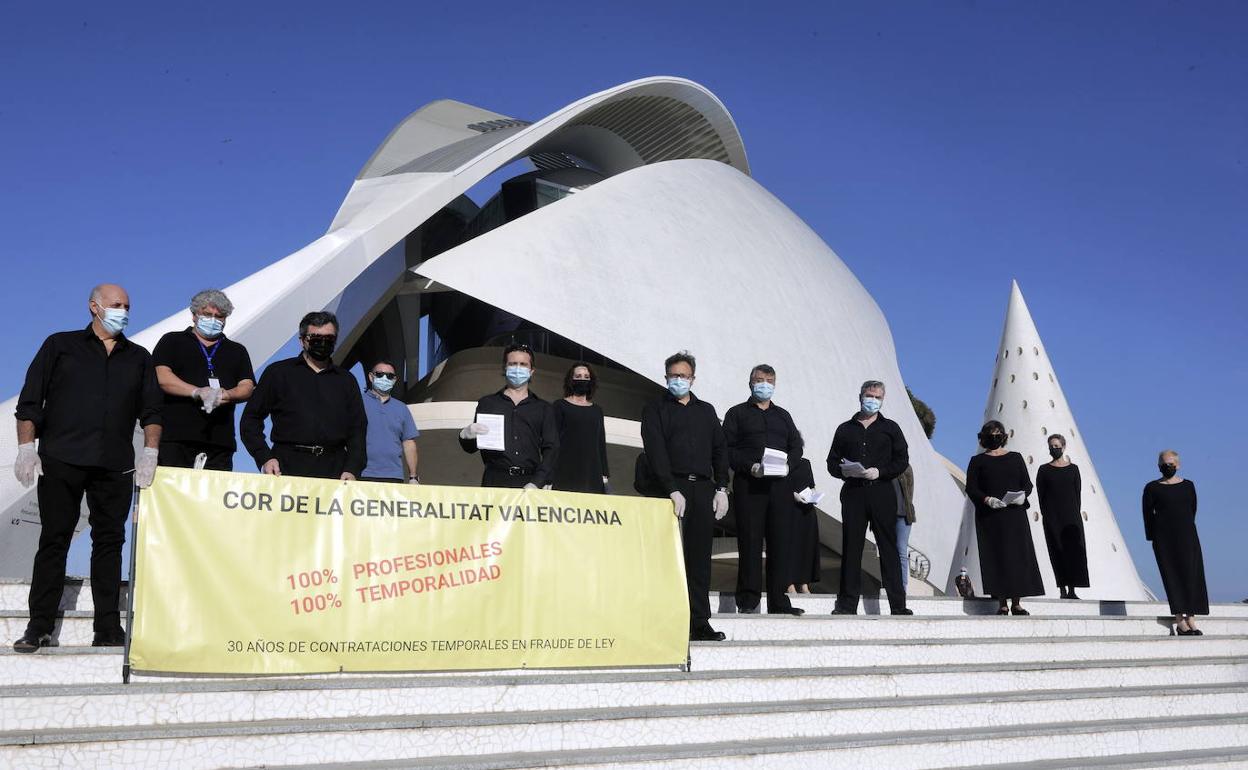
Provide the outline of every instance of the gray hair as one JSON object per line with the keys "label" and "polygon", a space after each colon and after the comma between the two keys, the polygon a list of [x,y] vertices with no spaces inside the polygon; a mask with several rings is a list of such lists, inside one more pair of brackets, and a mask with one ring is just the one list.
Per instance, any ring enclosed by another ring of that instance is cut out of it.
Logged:
{"label": "gray hair", "polygon": [[195,294],[190,301],[190,311],[198,316],[208,307],[214,307],[227,317],[232,314],[234,307],[228,298],[222,291],[214,289],[206,289]]}
{"label": "gray hair", "polygon": [[1168,455],[1173,455],[1176,459],[1180,459],[1180,454],[1176,451],[1171,449],[1167,449],[1160,452],[1158,456],[1158,462],[1160,463],[1164,462],[1164,458]]}
{"label": "gray hair", "polygon": [[863,383],[860,388],[860,397],[868,390],[878,388],[882,391],[886,392],[884,383],[877,380],[868,380]]}
{"label": "gray hair", "polygon": [[1063,449],[1067,446],[1067,442],[1065,438],[1062,434],[1057,433],[1049,434],[1047,441],[1055,441],[1053,440],[1059,441]]}

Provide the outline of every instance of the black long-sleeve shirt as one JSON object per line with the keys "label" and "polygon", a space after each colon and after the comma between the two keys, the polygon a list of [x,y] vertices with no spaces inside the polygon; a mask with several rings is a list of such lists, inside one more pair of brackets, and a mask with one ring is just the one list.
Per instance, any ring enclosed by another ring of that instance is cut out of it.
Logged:
{"label": "black long-sleeve shirt", "polygon": [[1001,455],[982,453],[973,456],[968,464],[965,489],[967,496],[975,506],[978,515],[992,515],[994,511],[1020,507],[1026,509],[1030,508],[1030,499],[1025,499],[1019,504],[1002,509],[992,509],[984,500],[989,497],[1001,498],[1007,493],[1013,491],[1024,491],[1029,498],[1033,490],[1033,485],[1025,462],[1019,452],[1008,452]]}
{"label": "black long-sleeve shirt", "polygon": [[791,471],[802,458],[803,440],[789,412],[773,402],[767,409],[760,409],[756,401],[750,400],[732,407],[726,413],[723,423],[723,429],[730,455],[730,465],[735,472],[748,474],[754,464],[761,462],[765,447],[788,453],[787,462]]}
{"label": "black long-sleeve shirt", "polygon": [[133,444],[136,419],[142,426],[160,425],[163,400],[148,350],[119,335],[110,354],[89,325],[85,330],[56,333],[47,338],[31,362],[15,409],[15,419],[34,422],[40,453],[69,464],[100,467],[118,472],[135,467]]}
{"label": "black long-sleeve shirt", "polygon": [[330,447],[345,446],[347,455],[343,470],[359,477],[366,464],[366,443],[367,423],[359,383],[350,372],[333,365],[319,372],[312,369],[302,355],[271,363],[265,370],[243,412],[239,432],[244,445],[260,468],[274,455],[264,436],[264,419],[272,416],[271,440],[275,443]]}
{"label": "black long-sleeve shirt", "polygon": [[[499,414],[504,416],[505,451],[481,450],[482,460],[486,466],[506,471],[513,467],[533,471],[532,483],[540,487],[552,481],[559,448],[559,433],[551,404],[530,392],[518,405],[501,390],[478,399],[476,414]],[[478,451],[477,439],[460,439],[461,448],[470,453]]]}
{"label": "black long-sleeve shirt", "polygon": [[673,477],[694,475],[714,480],[717,487],[727,487],[729,464],[727,443],[714,407],[690,394],[688,403],[683,404],[669,393],[646,405],[642,412],[641,429],[644,450],[651,468],[669,495],[676,490]]}
{"label": "black long-sleeve shirt", "polygon": [[[842,479],[850,486],[861,486],[866,484],[887,482],[901,474],[909,464],[908,445],[903,433],[896,423],[877,413],[876,419],[868,426],[864,427],[855,416],[838,426],[827,459],[827,469],[833,477]],[[878,479],[873,482],[858,478],[845,479],[839,467],[843,461],[858,462],[865,468],[876,468],[879,473]]]}

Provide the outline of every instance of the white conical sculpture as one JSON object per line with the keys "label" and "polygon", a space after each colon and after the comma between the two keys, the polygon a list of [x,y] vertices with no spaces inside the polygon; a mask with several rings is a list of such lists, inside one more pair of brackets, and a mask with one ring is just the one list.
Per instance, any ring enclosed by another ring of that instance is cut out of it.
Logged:
{"label": "white conical sculpture", "polygon": [[[996,419],[1005,425],[1009,437],[1008,448],[1023,455],[1034,484],[1037,469],[1049,460],[1047,437],[1055,432],[1067,438],[1067,455],[1079,468],[1082,481],[1081,497],[1091,587],[1077,589],[1081,597],[1111,600],[1144,600],[1152,596],[1140,578],[1122,536],[1091,457],[1017,283],[1013,281],[1005,322],[983,420]],[[1030,518],[1037,559],[1043,576],[1047,596],[1059,595],[1049,560],[1042,523]],[[1031,513],[1039,511],[1038,502],[1033,495]]]}

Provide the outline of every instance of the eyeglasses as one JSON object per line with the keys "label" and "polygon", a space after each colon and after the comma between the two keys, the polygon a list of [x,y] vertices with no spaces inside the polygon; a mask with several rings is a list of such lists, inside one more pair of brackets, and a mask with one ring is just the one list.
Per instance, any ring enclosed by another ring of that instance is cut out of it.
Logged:
{"label": "eyeglasses", "polygon": [[374,378],[396,379],[396,373],[392,372],[378,371],[374,370],[371,373]]}
{"label": "eyeglasses", "polygon": [[315,334],[309,333],[303,335],[303,338],[312,341],[324,340],[329,341],[336,341],[337,335],[335,334]]}

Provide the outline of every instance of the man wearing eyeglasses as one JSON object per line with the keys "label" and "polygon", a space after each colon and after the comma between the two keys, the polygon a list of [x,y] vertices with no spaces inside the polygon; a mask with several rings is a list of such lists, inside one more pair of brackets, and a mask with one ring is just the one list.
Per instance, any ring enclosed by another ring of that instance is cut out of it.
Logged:
{"label": "man wearing eyeglasses", "polygon": [[[242,442],[264,474],[290,475],[355,481],[366,465],[367,420],[358,383],[350,372],[337,366],[332,357],[338,334],[338,322],[333,313],[311,312],[304,316],[298,328],[302,349],[300,356],[271,363],[265,370],[244,410],[240,423]],[[272,417],[271,447],[264,434],[264,420]]]}
{"label": "man wearing eyeglasses", "polygon": [[227,338],[224,332],[226,320],[233,311],[233,305],[223,292],[211,289],[198,292],[190,301],[191,327],[166,334],[158,342],[152,354],[156,376],[164,395],[163,418],[164,425],[159,452],[159,465],[191,468],[199,454],[206,455],[205,469],[229,471],[233,469],[233,456],[236,448],[235,425],[235,404],[248,401],[255,389],[255,377],[248,352],[244,346]]}
{"label": "man wearing eyeglasses", "polygon": [[397,380],[397,370],[391,361],[382,359],[376,362],[366,375],[370,387],[364,392],[363,402],[368,422],[367,437],[367,464],[360,476],[360,480],[418,484],[417,463],[418,454],[416,439],[419,433],[407,404],[391,395]]}
{"label": "man wearing eyeglasses", "polygon": [[[527,345],[513,343],[504,349],[503,362],[504,388],[481,398],[477,404],[475,421],[463,429],[459,435],[461,447],[465,452],[473,453],[480,449],[484,467],[482,487],[537,489],[551,482],[559,445],[558,432],[553,409],[549,403],[530,392],[528,384],[535,369],[535,355]],[[479,448],[477,439],[490,433],[491,428],[482,419],[483,414],[496,422],[501,417],[503,429],[503,450]]]}

